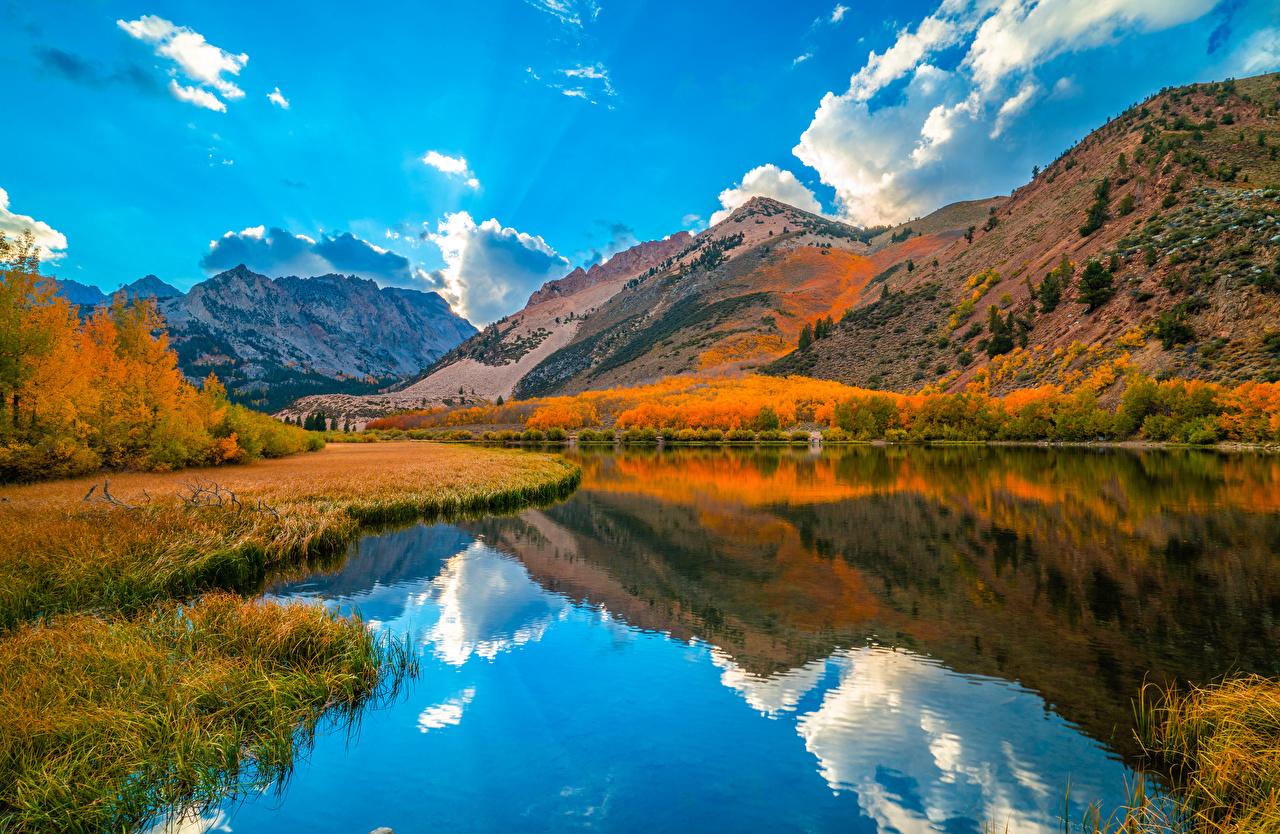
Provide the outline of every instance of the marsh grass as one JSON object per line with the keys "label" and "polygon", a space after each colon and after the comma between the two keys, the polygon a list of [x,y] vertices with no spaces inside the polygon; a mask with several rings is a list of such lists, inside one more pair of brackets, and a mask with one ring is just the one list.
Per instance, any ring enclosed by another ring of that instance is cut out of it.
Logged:
{"label": "marsh grass", "polygon": [[[401,680],[416,669],[408,645],[372,635],[358,618],[343,619],[314,606],[248,601],[224,591],[255,591],[266,577],[339,560],[352,540],[367,527],[509,509],[562,497],[579,483],[578,467],[550,455],[413,443],[387,443],[374,446],[334,446],[312,455],[223,470],[114,476],[109,486],[114,502],[100,500],[105,485],[85,478],[0,489],[0,833],[130,831],[171,810],[199,811],[243,792],[281,782],[324,720],[352,727],[362,707],[393,695]],[[213,481],[237,499],[212,506],[187,504],[179,496],[189,483]]]}
{"label": "marsh grass", "polygon": [[1214,685],[1187,689],[1146,687],[1134,708],[1138,735],[1148,755],[1169,773],[1178,805],[1174,830],[1220,834],[1264,834],[1280,831],[1280,681],[1254,675],[1230,679]]}
{"label": "marsh grass", "polygon": [[[1062,834],[1277,834],[1280,830],[1280,680],[1251,675],[1184,690],[1147,684],[1134,704],[1135,733],[1149,763],[1160,768],[1168,780],[1167,789],[1150,793],[1146,777],[1140,771],[1126,787],[1126,802],[1105,817],[1095,802],[1077,821],[1070,818],[1070,786],[1063,801]],[[984,834],[1017,834],[1006,826],[989,822],[983,828]]]}
{"label": "marsh grass", "polygon": [[[510,450],[469,448],[405,442],[370,445],[336,445],[311,455],[267,461],[233,469],[116,476],[110,480],[111,493],[138,509],[82,500],[95,480],[79,479],[0,489],[0,632],[23,622],[67,612],[129,612],[159,600],[189,597],[209,589],[254,590],[270,573],[303,564],[321,564],[339,558],[362,528],[485,511],[500,511],[561,498],[576,486],[580,474],[577,467],[557,457]],[[178,498],[187,485],[202,479],[237,494],[236,505],[191,507]]]}
{"label": "marsh grass", "polygon": [[393,697],[399,684],[415,668],[406,644],[374,635],[358,619],[340,619],[319,606],[270,604],[216,593],[189,604],[165,603],[137,619],[67,616],[22,627],[0,642],[0,831],[130,831],[172,808],[204,808],[244,791],[264,788],[288,774],[321,720],[349,726],[368,703]]}

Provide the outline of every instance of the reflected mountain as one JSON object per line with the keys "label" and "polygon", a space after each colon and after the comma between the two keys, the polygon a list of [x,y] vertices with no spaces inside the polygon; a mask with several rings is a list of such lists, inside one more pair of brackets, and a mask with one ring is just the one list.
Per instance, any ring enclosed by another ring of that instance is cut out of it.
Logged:
{"label": "reflected mountain", "polygon": [[1207,681],[1232,671],[1280,673],[1280,502],[1280,463],[1276,459],[1201,453],[969,448],[854,448],[831,452],[695,449],[580,457],[585,477],[579,493],[559,506],[462,526],[518,557],[544,587],[609,611],[634,626],[713,644],[726,683],[766,715],[792,708],[840,652],[869,644],[900,647],[940,660],[952,670],[1014,681],[1040,693],[1056,712],[1121,752],[1132,753],[1131,701],[1145,679]]}

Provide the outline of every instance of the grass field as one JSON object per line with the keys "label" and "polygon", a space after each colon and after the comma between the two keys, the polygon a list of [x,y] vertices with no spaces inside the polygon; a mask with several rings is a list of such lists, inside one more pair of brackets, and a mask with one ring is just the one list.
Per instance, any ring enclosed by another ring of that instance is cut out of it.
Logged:
{"label": "grass field", "polygon": [[240,790],[258,789],[287,774],[320,720],[353,721],[368,702],[390,695],[414,666],[406,645],[372,635],[359,619],[339,619],[316,607],[247,601],[236,594],[256,590],[267,576],[336,559],[365,526],[516,507],[560,497],[577,485],[579,469],[558,457],[517,451],[406,442],[330,446],[320,452],[232,468],[77,479],[0,488],[0,833],[131,831],[170,809],[207,807]]}
{"label": "grass field", "polygon": [[[399,441],[399,443],[333,445],[318,452],[239,467],[110,476],[109,495],[127,507],[104,500],[104,479],[85,478],[0,488],[0,631],[34,618],[70,611],[128,612],[155,600],[184,597],[208,589],[250,589],[271,571],[340,556],[362,525],[401,522],[447,514],[500,509],[556,498],[577,484],[578,469],[556,456]],[[189,503],[193,484],[205,487]]]}

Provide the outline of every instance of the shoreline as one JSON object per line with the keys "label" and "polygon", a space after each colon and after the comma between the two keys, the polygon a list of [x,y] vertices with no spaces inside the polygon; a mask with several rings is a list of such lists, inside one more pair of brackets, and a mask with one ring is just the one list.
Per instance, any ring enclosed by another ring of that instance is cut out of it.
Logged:
{"label": "shoreline", "polygon": [[284,779],[324,722],[355,723],[361,710],[392,696],[418,669],[410,646],[398,638],[375,635],[357,613],[344,617],[314,605],[266,600],[256,596],[267,577],[326,566],[345,555],[354,540],[385,525],[513,510],[563,498],[579,486],[581,469],[558,455],[428,444],[388,443],[323,451],[231,468],[116,474],[89,494],[90,477],[0,487],[0,723],[0,829],[38,834],[76,830],[140,830],[174,809],[220,802]]}
{"label": "shoreline", "polygon": [[[784,440],[625,440],[621,439],[580,441],[572,434],[563,440],[486,439],[482,438],[413,438],[393,436],[383,439],[368,432],[357,434],[360,439],[327,438],[327,442],[336,445],[350,445],[401,441],[441,443],[446,445],[520,449],[531,451],[551,451],[578,447],[601,448],[812,448],[860,446],[887,447],[971,447],[1120,450],[1139,451],[1184,450],[1230,453],[1280,454],[1280,443],[1221,442],[1213,444],[1192,444],[1167,441],[1127,440],[1064,441],[1048,440],[923,440],[917,441],[859,440],[811,440],[807,442]],[[464,427],[454,427],[444,432],[469,431]]]}

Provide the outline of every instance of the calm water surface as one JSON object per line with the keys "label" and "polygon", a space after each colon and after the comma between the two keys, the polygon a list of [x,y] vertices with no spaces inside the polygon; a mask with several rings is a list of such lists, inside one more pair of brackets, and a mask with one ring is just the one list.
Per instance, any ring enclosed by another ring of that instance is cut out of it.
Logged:
{"label": "calm water surface", "polygon": [[578,494],[558,506],[475,522],[414,527],[364,538],[340,570],[271,588],[269,595],[360,611],[374,628],[412,636],[423,663],[421,676],[394,705],[366,712],[357,734],[324,733],[286,787],[226,807],[204,826],[233,832],[434,832],[545,831],[978,832],[989,820],[1016,832],[1059,832],[1068,783],[1073,817],[1097,801],[1105,814],[1122,799],[1133,753],[1130,705],[1144,678],[1207,681],[1228,672],[1280,672],[1280,459],[1202,453],[857,448],[816,453],[801,449],[579,454],[586,476]]}

